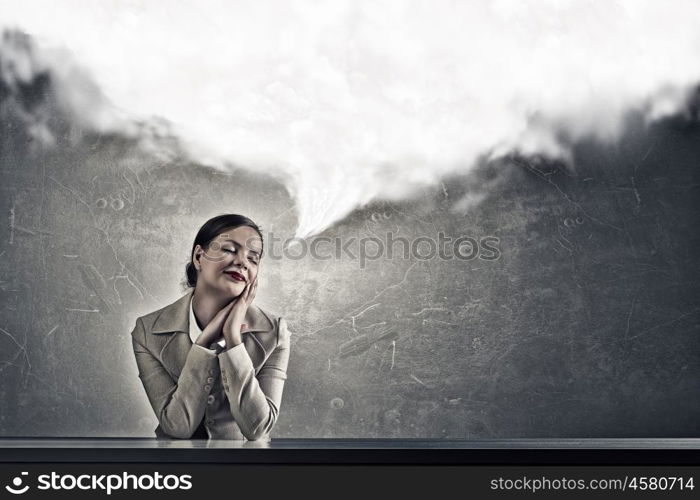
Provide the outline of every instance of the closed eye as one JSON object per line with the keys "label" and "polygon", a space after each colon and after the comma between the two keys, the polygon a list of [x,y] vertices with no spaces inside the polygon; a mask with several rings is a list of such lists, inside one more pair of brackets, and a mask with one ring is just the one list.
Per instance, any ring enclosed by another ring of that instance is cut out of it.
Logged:
{"label": "closed eye", "polygon": [[[232,249],[224,248],[223,251],[233,254],[237,253],[238,250],[234,248],[235,249]],[[257,265],[258,263],[258,261],[256,257],[250,258],[252,257],[248,257],[248,260],[253,263]]]}

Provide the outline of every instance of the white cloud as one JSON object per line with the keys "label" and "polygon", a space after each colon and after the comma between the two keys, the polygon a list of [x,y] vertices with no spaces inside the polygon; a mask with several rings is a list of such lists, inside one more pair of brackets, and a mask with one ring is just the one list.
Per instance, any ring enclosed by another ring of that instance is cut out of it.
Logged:
{"label": "white cloud", "polygon": [[[232,164],[281,176],[297,200],[300,236],[316,233],[372,199],[399,199],[451,172],[462,171],[481,154],[514,150],[565,156],[554,132],[563,129],[573,138],[589,135],[612,140],[619,132],[625,111],[645,105],[651,119],[676,111],[690,86],[700,81],[700,2],[547,0],[451,1],[286,1],[236,2],[220,0],[60,1],[25,0],[0,7],[0,24],[21,29],[37,37],[42,47],[67,47],[118,110],[136,118],[155,116],[167,119],[195,157],[224,169]],[[104,128],[108,115],[84,104],[81,113],[92,117]]]}

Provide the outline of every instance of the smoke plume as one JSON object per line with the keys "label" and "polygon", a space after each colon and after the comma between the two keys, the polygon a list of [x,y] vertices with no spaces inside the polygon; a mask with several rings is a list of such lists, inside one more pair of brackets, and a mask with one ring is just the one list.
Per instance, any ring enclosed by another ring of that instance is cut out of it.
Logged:
{"label": "smoke plume", "polygon": [[59,75],[87,74],[100,92],[66,84],[62,88],[75,115],[101,129],[129,129],[128,121],[165,120],[195,160],[226,170],[235,165],[281,178],[297,202],[298,237],[317,233],[371,200],[405,198],[451,174],[468,172],[478,159],[514,152],[567,159],[566,143],[590,136],[607,142],[617,138],[629,110],[642,111],[650,121],[682,108],[689,90],[700,81],[700,3],[696,1],[515,1],[340,1],[238,2],[215,0],[89,2],[28,0],[0,6],[0,26],[29,33],[48,57],[43,60]]}

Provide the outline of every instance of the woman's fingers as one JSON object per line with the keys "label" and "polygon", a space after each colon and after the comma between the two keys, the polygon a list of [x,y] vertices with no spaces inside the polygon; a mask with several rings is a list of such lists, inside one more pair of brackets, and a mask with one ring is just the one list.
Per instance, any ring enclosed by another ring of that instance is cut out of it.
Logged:
{"label": "woman's fingers", "polygon": [[204,330],[213,331],[219,331],[224,323],[231,309],[236,301],[234,300],[225,306],[220,310],[217,313]]}
{"label": "woman's fingers", "polygon": [[257,284],[257,276],[250,284],[250,285],[247,290],[246,297],[246,303],[249,305],[252,301],[255,295],[255,291]]}
{"label": "woman's fingers", "polygon": [[233,300],[230,302],[220,310],[219,310],[215,316],[212,321],[220,321],[218,322],[224,321],[232,307],[235,305],[236,301],[237,300]]}
{"label": "woman's fingers", "polygon": [[255,292],[257,284],[257,277],[251,282],[250,286],[250,290],[249,288],[246,299],[247,304],[251,303],[255,295]]}
{"label": "woman's fingers", "polygon": [[230,323],[232,319],[233,314],[227,314],[223,323],[222,330],[224,333],[229,327],[230,329]]}

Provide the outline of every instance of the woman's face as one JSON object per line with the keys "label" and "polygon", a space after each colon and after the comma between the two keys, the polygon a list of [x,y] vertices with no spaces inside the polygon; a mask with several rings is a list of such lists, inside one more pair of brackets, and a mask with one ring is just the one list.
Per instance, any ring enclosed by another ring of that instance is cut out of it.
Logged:
{"label": "woman's face", "polygon": [[232,229],[225,230],[210,242],[206,250],[197,244],[193,253],[193,264],[198,271],[198,275],[196,287],[202,287],[227,297],[234,298],[242,293],[246,285],[256,279],[262,248],[262,240],[258,234],[253,228],[246,226],[240,226]]}

